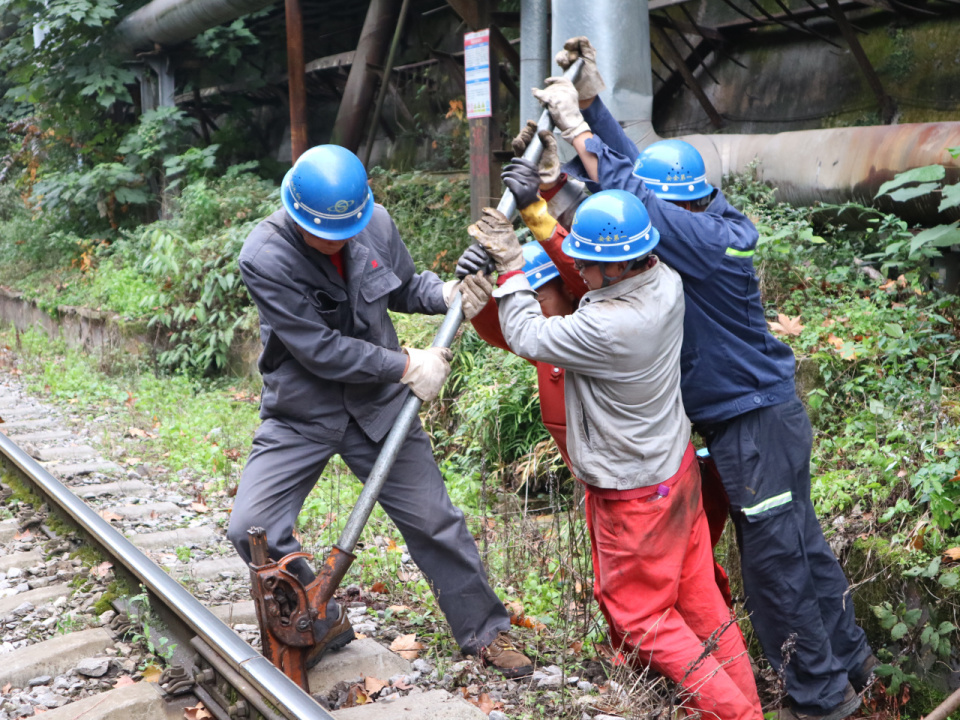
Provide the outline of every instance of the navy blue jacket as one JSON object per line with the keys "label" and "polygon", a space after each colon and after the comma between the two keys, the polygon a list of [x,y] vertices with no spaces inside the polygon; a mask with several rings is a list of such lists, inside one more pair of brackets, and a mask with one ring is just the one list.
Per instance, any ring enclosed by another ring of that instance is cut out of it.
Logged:
{"label": "navy blue jacket", "polygon": [[683,343],[681,353],[681,386],[685,409],[692,422],[706,424],[723,421],[758,408],[778,404],[795,397],[795,360],[791,349],[770,334],[766,321],[752,259],[759,235],[750,220],[730,205],[719,190],[705,212],[693,213],[656,197],[631,170],[639,152],[598,97],[583,114],[595,135],[585,147],[599,157],[598,183],[605,189],[623,189],[640,197],[661,237],[655,253],[682,276],[686,301]]}
{"label": "navy blue jacket", "polygon": [[342,249],[346,281],[339,275],[329,257],[306,245],[286,211],[282,208],[258,224],[246,240],[239,256],[240,272],[259,313],[263,350],[258,361],[263,383],[260,417],[278,418],[315,442],[338,443],[351,417],[374,442],[380,441],[391,428],[409,391],[400,381],[407,363],[387,309],[406,313],[443,314],[447,308],[442,296],[442,281],[432,272],[417,274],[412,260],[388,212],[378,204],[367,227]]}

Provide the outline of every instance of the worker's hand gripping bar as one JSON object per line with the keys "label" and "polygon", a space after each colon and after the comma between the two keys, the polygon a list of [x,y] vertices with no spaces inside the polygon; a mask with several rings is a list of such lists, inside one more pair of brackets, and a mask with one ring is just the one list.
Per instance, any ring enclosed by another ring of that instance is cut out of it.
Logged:
{"label": "worker's hand gripping bar", "polygon": [[[252,556],[251,569],[252,591],[256,602],[265,656],[307,690],[306,665],[306,648],[321,639],[313,637],[313,621],[325,618],[327,605],[355,558],[353,552],[401,447],[421,408],[422,401],[411,393],[403,405],[338,540],[320,568],[316,579],[304,588],[295,574],[287,569],[287,564],[300,557],[310,557],[299,553],[284,558],[278,562],[269,561],[266,550],[266,539],[261,529],[252,529],[250,533]],[[457,292],[432,343],[433,347],[450,347],[464,318],[461,307],[462,297]],[[517,212],[516,199],[506,188],[497,209],[512,220]],[[538,163],[544,149],[538,136],[534,135],[523,154],[523,158]],[[563,75],[574,83],[584,62],[577,59]],[[543,110],[537,128],[552,131],[554,127],[549,111]]]}

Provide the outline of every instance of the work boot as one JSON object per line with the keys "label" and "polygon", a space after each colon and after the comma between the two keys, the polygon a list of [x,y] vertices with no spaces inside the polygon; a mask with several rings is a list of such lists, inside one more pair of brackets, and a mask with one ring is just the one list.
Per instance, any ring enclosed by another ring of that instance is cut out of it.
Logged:
{"label": "work boot", "polygon": [[[339,604],[332,601],[327,609],[327,619],[315,621],[315,635],[323,638],[309,649],[307,657],[307,668],[313,668],[329,650],[339,650],[355,639],[355,634],[345,611]],[[335,606],[337,615],[332,614]]]}
{"label": "work boot", "polygon": [[857,693],[861,693],[870,683],[875,670],[881,663],[872,652],[861,664],[856,670],[850,672],[848,675],[850,683]]}
{"label": "work boot", "polygon": [[861,703],[861,699],[851,684],[848,683],[843,700],[836,706],[823,714],[808,714],[799,712],[794,708],[782,708],[779,713],[779,720],[842,720],[856,712]]}
{"label": "work boot", "polygon": [[533,663],[515,646],[514,641],[509,633],[501,631],[495,639],[486,647],[481,649],[480,656],[483,667],[492,667],[501,673],[505,678],[512,679],[524,677],[533,673]]}

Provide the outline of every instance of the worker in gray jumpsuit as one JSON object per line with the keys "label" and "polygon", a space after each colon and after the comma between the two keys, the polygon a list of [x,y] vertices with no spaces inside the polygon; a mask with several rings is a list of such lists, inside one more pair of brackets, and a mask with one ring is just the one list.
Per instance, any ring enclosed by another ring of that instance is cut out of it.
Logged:
{"label": "worker in gray jumpsuit", "polygon": [[[245,241],[238,261],[243,279],[259,311],[263,350],[258,362],[263,381],[260,424],[234,503],[228,536],[244,560],[251,561],[247,531],[254,525],[265,528],[271,558],[278,559],[302,548],[292,533],[301,507],[331,457],[337,453],[362,482],[367,477],[410,390],[426,402],[435,399],[450,370],[451,352],[444,348],[401,348],[387,310],[441,315],[459,291],[468,317],[486,305],[493,287],[479,275],[444,283],[432,272],[418,273],[387,210],[374,202],[363,166],[353,152],[328,144],[305,152],[282,181],[282,208],[261,222]],[[451,503],[426,434],[418,421],[409,431],[378,500],[400,531],[415,562],[425,574],[464,654],[476,655],[511,678],[532,673],[532,663],[511,641],[509,616],[488,583],[475,542],[460,511]],[[315,628],[321,640],[308,654],[308,665],[315,664],[326,651],[341,648],[355,637],[345,612],[332,600],[323,627]],[[304,584],[316,577],[305,562],[295,569]]]}

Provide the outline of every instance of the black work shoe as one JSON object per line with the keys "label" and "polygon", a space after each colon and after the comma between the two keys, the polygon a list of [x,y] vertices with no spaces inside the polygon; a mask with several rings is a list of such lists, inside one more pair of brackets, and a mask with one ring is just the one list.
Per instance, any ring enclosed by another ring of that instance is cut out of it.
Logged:
{"label": "black work shoe", "polygon": [[877,657],[871,653],[861,664],[856,670],[850,672],[848,676],[851,684],[857,693],[861,693],[870,683],[876,668],[881,664]]}
{"label": "black work shoe", "polygon": [[346,613],[342,607],[337,604],[338,616],[331,620],[330,618],[316,621],[316,625],[329,627],[321,640],[308,650],[307,661],[307,668],[313,668],[329,650],[339,650],[355,639],[355,634]]}
{"label": "black work shoe", "polygon": [[823,714],[808,714],[799,712],[793,708],[782,708],[779,713],[779,720],[843,720],[856,712],[861,703],[861,699],[850,683],[848,683],[843,700],[836,706]]}
{"label": "black work shoe", "polygon": [[533,663],[516,647],[513,639],[509,633],[502,631],[489,645],[481,650],[480,657],[483,666],[493,668],[500,672],[505,678],[512,679],[525,677],[533,673]]}

